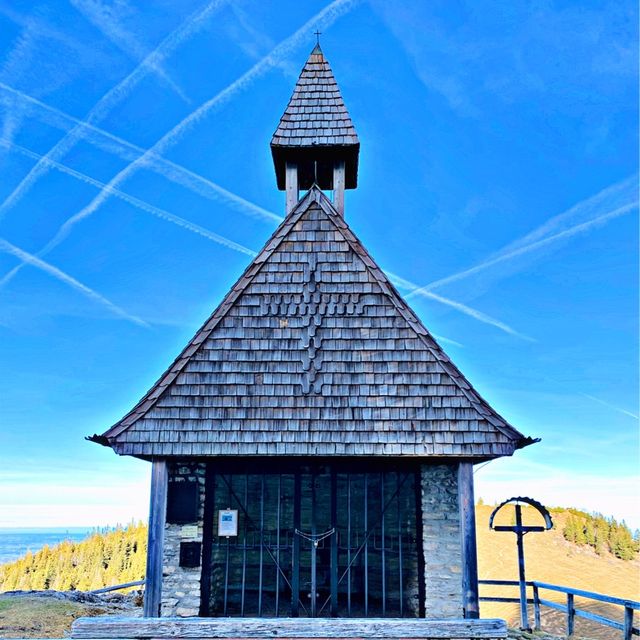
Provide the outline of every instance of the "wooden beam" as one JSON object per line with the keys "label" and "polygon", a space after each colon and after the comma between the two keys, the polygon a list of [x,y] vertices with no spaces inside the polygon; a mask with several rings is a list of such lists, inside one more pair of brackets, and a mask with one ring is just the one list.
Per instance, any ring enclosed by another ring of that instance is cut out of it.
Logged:
{"label": "wooden beam", "polygon": [[334,199],[333,203],[336,210],[344,217],[344,204],[345,182],[345,161],[335,161],[333,172],[333,183]]}
{"label": "wooden beam", "polygon": [[286,206],[286,214],[288,215],[293,209],[299,200],[298,169],[297,164],[295,163],[286,162],[285,169]]}
{"label": "wooden beam", "polygon": [[95,618],[79,618],[72,625],[71,639],[109,639],[132,638],[140,639],[221,638],[321,638],[351,638],[384,639],[388,638],[423,639],[496,639],[507,638],[506,621],[497,619],[469,620],[458,619],[446,620],[360,618],[174,618],[149,619],[103,616]]}
{"label": "wooden beam", "polygon": [[164,530],[165,526],[168,480],[168,469],[166,460],[153,459],[152,466],[150,508],[148,535],[148,545],[143,616],[152,618],[160,616],[160,611],[162,587],[163,552]]}
{"label": "wooden beam", "polygon": [[458,492],[460,516],[460,525],[462,556],[462,593],[464,618],[479,619],[479,599],[475,518],[475,511],[473,477],[473,465],[469,462],[460,462],[458,469]]}

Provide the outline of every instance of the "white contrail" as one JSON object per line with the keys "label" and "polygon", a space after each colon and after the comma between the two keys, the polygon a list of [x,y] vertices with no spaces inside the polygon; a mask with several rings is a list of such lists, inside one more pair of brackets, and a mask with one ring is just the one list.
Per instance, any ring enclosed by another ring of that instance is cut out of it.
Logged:
{"label": "white contrail", "polygon": [[630,212],[638,207],[637,201],[603,214],[594,219],[581,223],[550,236],[536,241],[504,254],[499,255],[494,258],[486,260],[475,266],[452,275],[438,280],[419,288],[407,295],[407,299],[417,295],[423,295],[435,288],[463,279],[487,269],[495,265],[542,248],[557,241],[568,238],[587,231],[594,227],[600,226],[613,219]]}
{"label": "white contrail", "polygon": [[[176,215],[152,205],[117,189],[110,189],[111,194],[148,213],[177,225],[233,250],[255,258],[257,252]],[[100,189],[108,188],[105,184],[93,178],[62,164],[50,160],[46,160],[50,167]],[[42,156],[22,146],[7,140],[0,139],[0,145],[10,148],[28,157],[39,160]],[[15,267],[0,280],[0,287],[5,286],[19,270]],[[439,341],[460,347],[465,346],[458,342],[440,335],[431,334]],[[409,282],[393,275],[395,281],[400,287]]]}
{"label": "white contrail", "polygon": [[[178,165],[159,156],[155,156],[154,161],[158,168],[164,167],[163,174],[186,186],[189,186],[202,195],[211,197],[211,191],[219,196],[223,196],[233,204],[237,204],[244,211],[262,218],[278,223],[282,221],[281,217],[237,196],[237,195],[223,189],[217,185],[179,165]],[[87,123],[82,123],[65,113],[17,90],[0,82],[0,87],[11,94],[19,96],[31,104],[38,107],[65,122],[72,122],[80,125],[88,131],[115,143],[116,145],[130,150],[141,155],[145,150],[125,140]],[[469,309],[470,312],[474,312],[476,314],[466,313],[477,319],[484,318],[480,321],[486,322],[488,319],[490,324],[499,328],[508,327],[508,333],[515,335],[521,335],[503,323],[477,311]],[[411,291],[419,288],[419,285],[409,282],[396,275],[387,272],[394,283],[401,288]],[[2,286],[12,279],[19,270],[19,268],[14,268],[5,275],[0,281],[0,286]],[[457,342],[439,335],[436,339],[453,344],[456,346],[464,346]],[[135,202],[143,203],[131,196],[127,196],[131,199],[127,200],[136,207],[144,208]],[[431,298],[449,306],[448,299],[440,297],[440,299],[430,296]],[[38,156],[55,168],[59,163],[46,159],[42,156]],[[112,194],[125,199],[117,189],[112,189]],[[81,179],[79,173],[72,170],[65,171]],[[86,176],[92,183],[97,185],[99,182]],[[202,228],[195,232],[204,235]],[[179,224],[186,227],[187,220]],[[29,152],[30,157],[37,155]],[[457,310],[461,310],[460,306],[456,306]],[[150,207],[153,205],[144,204],[145,206]],[[109,185],[103,185],[104,189]],[[193,182],[188,182],[190,178]],[[442,301],[447,299],[447,303]],[[168,215],[174,215],[167,212]],[[245,247],[242,248],[251,251]],[[60,169],[63,165],[58,166]],[[193,183],[197,183],[194,187]],[[202,191],[206,189],[209,191]]]}
{"label": "white contrail", "polygon": [[431,292],[424,292],[423,296],[434,300],[451,307],[479,321],[497,328],[509,334],[524,340],[532,342],[536,341],[535,339],[517,331],[505,323],[494,318],[480,311],[458,302]]}
{"label": "white contrail", "polygon": [[[191,113],[155,144],[148,152],[152,153],[161,154],[168,148],[176,143],[190,128],[201,120],[215,108],[222,106],[239,92],[247,87],[254,81],[279,63],[282,58],[304,41],[308,39],[312,28],[327,27],[362,1],[360,0],[335,0],[309,20],[293,34],[280,43],[268,54],[240,77]],[[144,164],[146,158],[142,157],[139,164]]]}
{"label": "white contrail", "polygon": [[270,53],[236,81],[194,111],[160,139],[141,156],[121,170],[92,201],[66,221],[58,230],[52,239],[37,253],[39,257],[45,255],[64,240],[69,234],[74,226],[94,213],[109,196],[109,190],[116,188],[136,171],[141,166],[145,166],[153,157],[163,153],[179,140],[185,132],[215,106],[226,100],[272,66],[303,39],[307,38],[312,28],[328,25],[356,4],[358,0],[335,0],[292,35],[276,46]]}
{"label": "white contrail", "polygon": [[[429,291],[423,291],[421,296],[428,298],[455,309],[464,314],[484,323],[497,328],[509,334],[528,341],[535,342],[535,339],[525,335],[517,331],[505,323],[490,316],[476,309],[470,307],[459,302],[433,293]],[[411,294],[416,292],[421,288],[417,285],[391,272],[385,270],[386,274],[394,285],[401,288],[412,292],[404,297],[409,298]]]}
{"label": "white contrail", "polygon": [[[255,258],[257,252],[176,215],[152,205],[120,190],[111,188],[110,193],[134,206],[159,218],[170,222],[233,250]],[[50,167],[100,189],[106,189],[107,185],[89,176],[60,163],[50,160],[46,160]],[[7,140],[0,139],[0,145],[10,148],[32,159],[39,160],[42,156],[22,146]],[[414,285],[394,274],[386,273],[398,287],[405,288],[418,288]],[[18,267],[15,267],[0,279],[0,288],[6,285],[18,271]],[[443,336],[432,334],[436,340],[463,348],[461,343]]]}
{"label": "white contrail", "polygon": [[[255,258],[257,252],[176,215],[159,208],[117,189],[110,189],[113,195],[148,213],[177,225],[233,250]],[[45,161],[53,168],[86,183],[101,189],[108,187],[104,183],[62,164],[50,160]],[[22,146],[7,140],[0,139],[0,145],[14,150],[30,158],[37,160],[44,157]],[[449,338],[435,334],[431,334],[436,340],[462,348],[465,347],[461,343]],[[0,281],[0,287],[6,285],[17,272],[16,267],[7,273]],[[397,282],[408,282],[398,277],[394,276]]]}
{"label": "white contrail", "polygon": [[547,236],[555,234],[577,224],[584,222],[599,216],[604,212],[614,210],[638,200],[638,175],[627,178],[605,188],[593,196],[579,202],[565,211],[551,218],[531,232],[511,243],[502,249],[500,253],[506,253],[510,251],[532,243]]}
{"label": "white contrail", "polygon": [[[128,76],[106,93],[90,111],[84,119],[88,122],[95,122],[100,120],[108,114],[114,106],[127,96],[134,87],[149,71],[153,66],[162,63],[168,55],[174,51],[183,41],[197,31],[210,16],[223,4],[229,0],[212,0],[201,10],[190,16],[181,26],[166,37]],[[0,219],[4,216],[9,208],[15,204],[41,175],[47,171],[46,163],[37,163],[7,197],[0,206]],[[46,157],[55,160],[61,159],[73,146],[81,135],[82,127],[78,126],[72,129],[57,143],[51,148]]]}
{"label": "white contrail", "polygon": [[627,410],[623,409],[603,400],[591,395],[584,393],[579,394],[591,400],[601,404],[618,412],[631,417],[636,420],[640,419],[639,415]]}
{"label": "white contrail", "polygon": [[[127,56],[136,62],[145,61],[146,55],[138,37],[126,31],[121,24],[113,14],[112,7],[106,6],[95,0],[70,0],[71,4],[110,41]],[[156,61],[150,61],[149,68],[183,100],[187,103],[191,102],[178,85],[168,74],[161,64]]]}
{"label": "white contrail", "polygon": [[59,269],[35,256],[22,250],[4,239],[0,238],[0,250],[16,257],[25,264],[29,264],[45,272],[83,294],[90,299],[102,305],[118,316],[141,326],[150,327],[147,323],[138,317],[130,314],[100,294],[93,290]]}
{"label": "white contrail", "polygon": [[[38,38],[34,33],[34,29],[31,23],[27,23],[15,39],[0,68],[0,79],[20,79],[21,83],[34,64],[33,57],[37,47]],[[24,110],[14,101],[10,102],[4,114],[1,127],[2,136],[13,139],[15,134],[22,122],[24,115]],[[42,91],[57,88],[58,82],[50,80],[48,84],[45,80],[38,88]]]}
{"label": "white contrail", "polygon": [[18,12],[12,7],[0,2],[0,13],[19,26],[30,29],[36,35],[42,38],[51,40],[58,42],[78,55],[86,57],[93,56],[94,61],[96,56],[96,50],[87,46],[65,33],[54,28],[42,20],[33,15],[25,15]]}
{"label": "white contrail", "polygon": [[[222,200],[240,212],[259,219],[280,223],[283,218],[247,200],[200,175],[193,172],[183,166],[157,155],[153,155],[146,167],[176,183],[208,199],[216,201]],[[47,123],[66,130],[68,124],[79,127],[83,132],[84,137],[94,144],[115,152],[122,158],[130,162],[145,153],[145,149],[93,125],[79,120],[16,89],[0,82],[0,89],[14,97],[18,98],[48,114]],[[50,152],[42,158],[52,159]]]}
{"label": "white contrail", "polygon": [[[193,112],[141,156],[115,176],[97,197],[82,210],[65,222],[56,235],[46,246],[41,253],[45,254],[62,241],[68,234],[74,225],[94,212],[114,188],[122,182],[140,165],[153,165],[159,155],[176,142],[187,130],[213,109],[222,105],[250,83],[272,67],[304,38],[308,36],[308,31],[314,26],[325,26],[345,13],[358,3],[357,0],[336,0],[311,19],[295,33],[277,46],[264,58],[237,80]],[[454,308],[476,319],[501,329],[511,334],[530,340],[507,325],[485,314],[453,300],[432,294],[428,297]],[[272,214],[277,221],[281,218]]]}
{"label": "white contrail", "polygon": [[501,263],[547,246],[557,241],[569,238],[606,223],[613,219],[628,213],[638,207],[637,190],[637,176],[633,176],[608,187],[597,194],[575,205],[566,211],[553,217],[530,233],[504,247],[500,252],[474,266],[428,284],[421,287],[407,296],[409,298],[422,293],[469,277]]}
{"label": "white contrail", "polygon": [[460,348],[464,348],[464,345],[454,340],[431,332],[432,337],[436,339],[438,342],[442,342],[448,344],[459,347]]}
{"label": "white contrail", "polygon": [[[255,251],[183,218],[117,189],[110,189],[111,194],[136,207],[159,218],[170,222],[235,251],[253,257],[257,255]],[[108,188],[106,184],[87,175],[60,163],[50,160],[46,160],[47,164],[58,171],[73,177],[85,183],[101,189]],[[43,156],[8,140],[0,138],[0,145],[12,149],[25,156],[39,161]],[[15,268],[0,279],[0,287],[4,286],[14,276]]]}
{"label": "white contrail", "polygon": [[[64,165],[50,160],[46,160],[49,166],[86,183],[101,189],[109,189],[111,194],[129,203],[138,208],[193,232],[231,249],[255,258],[257,252],[165,210],[159,208],[117,189],[110,188],[105,184],[93,178]],[[435,300],[491,325],[507,331],[511,335],[521,335],[503,323],[483,313],[454,301],[432,294],[431,298]],[[26,156],[37,160],[44,157],[11,141],[0,139],[0,144],[7,147],[12,148]],[[417,289],[418,285],[412,283],[389,271],[384,271],[390,279],[398,287],[407,290]],[[10,270],[0,280],[0,287],[5,286],[21,269],[17,266]],[[465,346],[452,339],[433,334],[437,340],[460,347]]]}

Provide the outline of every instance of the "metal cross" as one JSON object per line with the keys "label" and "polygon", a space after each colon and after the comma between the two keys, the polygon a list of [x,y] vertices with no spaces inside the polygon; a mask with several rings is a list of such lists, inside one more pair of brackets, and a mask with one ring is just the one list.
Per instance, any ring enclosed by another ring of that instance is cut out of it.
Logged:
{"label": "metal cross", "polygon": [[317,39],[317,43],[319,46],[319,36],[323,33],[318,31],[320,30],[317,30],[314,34],[316,35]]}

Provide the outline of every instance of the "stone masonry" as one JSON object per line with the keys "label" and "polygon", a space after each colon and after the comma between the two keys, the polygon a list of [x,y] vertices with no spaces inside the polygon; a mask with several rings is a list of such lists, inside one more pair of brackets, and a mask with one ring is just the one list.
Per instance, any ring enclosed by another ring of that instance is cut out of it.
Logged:
{"label": "stone masonry", "polygon": [[436,465],[423,465],[421,469],[422,487],[422,501],[423,543],[425,566],[425,612],[427,618],[459,618],[463,616],[462,599],[462,560],[457,471],[457,464],[438,464]]}
{"label": "stone masonry", "polygon": [[205,478],[205,464],[190,461],[171,463],[169,467],[169,483],[197,480],[199,488],[199,511],[196,536],[185,537],[185,526],[178,524],[166,524],[164,534],[161,616],[198,616],[200,607],[201,585],[201,567],[191,568],[179,567],[180,541],[195,541],[202,542],[203,534]]}

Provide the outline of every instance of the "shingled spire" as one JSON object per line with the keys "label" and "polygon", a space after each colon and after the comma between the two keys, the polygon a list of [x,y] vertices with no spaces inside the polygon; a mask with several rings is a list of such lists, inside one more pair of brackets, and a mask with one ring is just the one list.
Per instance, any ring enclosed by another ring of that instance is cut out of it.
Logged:
{"label": "shingled spire", "polygon": [[330,66],[318,43],[312,51],[300,75],[289,103],[272,138],[271,147],[276,173],[278,188],[287,192],[287,214],[291,211],[298,201],[300,189],[307,190],[315,183],[321,190],[334,190],[334,207],[342,215],[344,208],[344,189],[356,189],[359,149],[359,140]]}

